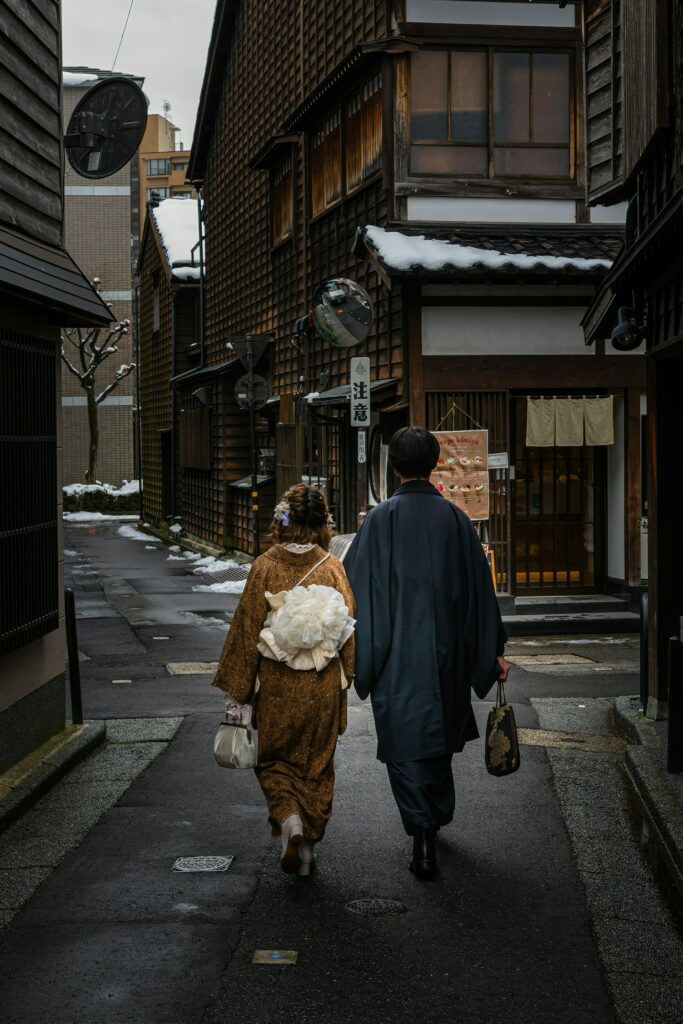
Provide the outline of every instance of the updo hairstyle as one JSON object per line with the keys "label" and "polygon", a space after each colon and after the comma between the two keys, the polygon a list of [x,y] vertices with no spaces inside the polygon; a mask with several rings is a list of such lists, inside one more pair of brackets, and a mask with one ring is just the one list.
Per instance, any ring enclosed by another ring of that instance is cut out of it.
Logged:
{"label": "updo hairstyle", "polygon": [[300,483],[293,486],[284,494],[278,507],[287,506],[289,511],[288,522],[283,521],[283,517],[277,511],[270,525],[271,534],[275,542],[281,544],[316,544],[327,550],[331,542],[332,534],[328,505],[324,495],[319,488]]}

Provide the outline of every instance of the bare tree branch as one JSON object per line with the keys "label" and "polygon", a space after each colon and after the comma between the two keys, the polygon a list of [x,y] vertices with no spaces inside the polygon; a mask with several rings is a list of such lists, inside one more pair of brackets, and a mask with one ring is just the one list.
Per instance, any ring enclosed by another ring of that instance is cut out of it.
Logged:
{"label": "bare tree branch", "polygon": [[122,365],[117,372],[114,379],[96,398],[96,404],[100,404],[109,393],[116,388],[121,381],[136,369],[136,363],[132,363],[130,364],[122,364]]}

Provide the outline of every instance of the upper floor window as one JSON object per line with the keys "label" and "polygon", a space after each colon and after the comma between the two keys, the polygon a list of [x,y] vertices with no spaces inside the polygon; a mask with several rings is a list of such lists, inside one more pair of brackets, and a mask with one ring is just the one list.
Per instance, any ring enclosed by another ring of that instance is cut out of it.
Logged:
{"label": "upper floor window", "polygon": [[172,168],[173,172],[181,171],[183,170],[187,170],[188,166],[188,162],[172,162]]}
{"label": "upper floor window", "polygon": [[341,111],[338,109],[325,118],[320,128],[313,136],[311,144],[311,177],[312,211],[314,216],[322,212],[337,201],[341,197],[342,185],[341,158]]}
{"label": "upper floor window", "polygon": [[273,168],[271,183],[271,207],[272,241],[274,245],[291,236],[293,229],[293,157],[291,153]]}
{"label": "upper floor window", "polygon": [[171,171],[171,163],[169,159],[150,159],[146,161],[147,167],[147,176],[153,176],[168,175]]}
{"label": "upper floor window", "polygon": [[545,52],[525,52],[489,48],[480,50],[422,51],[411,56],[410,170],[417,174],[493,177],[570,178],[574,175],[572,144],[573,86],[572,55],[569,51]]}
{"label": "upper floor window", "polygon": [[313,217],[323,212],[347,194],[358,188],[381,167],[382,149],[382,75],[377,73],[323,120],[319,128],[311,137],[310,154],[311,204]]}
{"label": "upper floor window", "polygon": [[348,100],[346,105],[345,136],[346,188],[349,192],[359,185],[367,177],[379,169],[381,163],[382,141],[382,114],[381,73],[377,73],[362,89]]}
{"label": "upper floor window", "polygon": [[171,194],[171,187],[163,186],[161,187],[157,187],[147,188],[146,193],[148,202],[156,195],[160,199],[170,198]]}

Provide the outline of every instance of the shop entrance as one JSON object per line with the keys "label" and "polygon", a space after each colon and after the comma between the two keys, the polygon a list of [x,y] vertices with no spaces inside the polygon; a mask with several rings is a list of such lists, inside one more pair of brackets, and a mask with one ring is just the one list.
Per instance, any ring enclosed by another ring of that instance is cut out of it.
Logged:
{"label": "shop entrance", "polygon": [[605,467],[604,449],[596,447],[526,447],[526,399],[518,398],[512,402],[515,445],[515,479],[513,483],[513,576],[516,594],[545,593],[552,590],[584,592],[601,591],[604,583],[604,501]]}

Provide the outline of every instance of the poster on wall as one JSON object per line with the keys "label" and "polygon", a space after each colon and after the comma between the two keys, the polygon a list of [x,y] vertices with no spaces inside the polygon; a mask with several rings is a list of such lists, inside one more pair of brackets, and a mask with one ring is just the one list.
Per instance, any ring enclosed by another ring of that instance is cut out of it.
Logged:
{"label": "poster on wall", "polygon": [[489,515],[488,434],[487,430],[466,430],[462,431],[436,431],[435,435],[440,445],[439,459],[431,478],[432,483],[444,497],[462,510],[474,521],[488,520]]}

